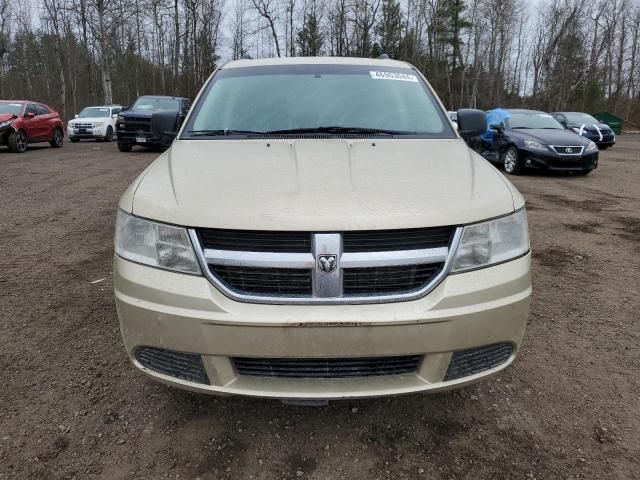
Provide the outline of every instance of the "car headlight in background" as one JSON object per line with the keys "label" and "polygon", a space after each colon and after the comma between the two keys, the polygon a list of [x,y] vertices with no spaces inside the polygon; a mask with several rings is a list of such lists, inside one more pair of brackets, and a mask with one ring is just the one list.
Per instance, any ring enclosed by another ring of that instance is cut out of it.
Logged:
{"label": "car headlight in background", "polygon": [[0,122],[0,128],[3,128],[11,125],[12,121],[13,120],[6,120],[8,121]]}
{"label": "car headlight in background", "polygon": [[515,213],[489,221],[465,226],[454,256],[451,273],[455,273],[489,266],[517,258],[527,253],[530,250],[526,209],[522,208]]}
{"label": "car headlight in background", "polygon": [[586,152],[588,152],[592,151],[597,150],[597,145],[593,142],[591,141],[585,149]]}
{"label": "car headlight in background", "polygon": [[92,125],[95,127],[102,127],[104,124],[104,122],[96,122]]}
{"label": "car headlight in background", "polygon": [[524,140],[524,146],[527,148],[535,150],[541,150],[545,151],[549,149],[548,148],[536,141],[532,140]]}
{"label": "car headlight in background", "polygon": [[578,127],[572,127],[571,130],[576,133],[580,134],[580,130],[582,130]]}
{"label": "car headlight in background", "polygon": [[154,267],[190,274],[201,274],[201,270],[196,257],[186,229],[142,219],[119,210],[117,214],[115,241],[115,253],[122,258]]}

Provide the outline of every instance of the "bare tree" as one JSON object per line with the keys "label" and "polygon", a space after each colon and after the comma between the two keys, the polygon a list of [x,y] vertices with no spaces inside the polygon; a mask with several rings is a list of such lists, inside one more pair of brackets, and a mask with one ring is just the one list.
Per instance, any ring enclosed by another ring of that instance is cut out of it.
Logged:
{"label": "bare tree", "polygon": [[251,0],[255,9],[260,16],[266,20],[271,33],[272,38],[275,44],[276,52],[278,57],[281,57],[281,54],[278,36],[275,25],[277,18],[272,0]]}

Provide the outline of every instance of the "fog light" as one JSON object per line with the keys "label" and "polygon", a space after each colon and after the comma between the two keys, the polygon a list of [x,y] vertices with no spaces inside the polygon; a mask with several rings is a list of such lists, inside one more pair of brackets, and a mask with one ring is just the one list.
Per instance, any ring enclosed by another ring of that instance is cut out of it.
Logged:
{"label": "fog light", "polygon": [[526,159],[526,165],[531,165],[531,163],[532,163],[530,159]]}

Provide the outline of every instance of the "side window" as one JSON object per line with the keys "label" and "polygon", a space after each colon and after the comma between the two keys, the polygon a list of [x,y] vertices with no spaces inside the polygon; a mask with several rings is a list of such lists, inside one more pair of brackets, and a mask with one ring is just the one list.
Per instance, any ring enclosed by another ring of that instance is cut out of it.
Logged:
{"label": "side window", "polygon": [[121,107],[114,107],[112,110],[112,115],[116,115],[120,113],[121,109]]}
{"label": "side window", "polygon": [[37,115],[46,115],[51,113],[49,110],[49,109],[42,105],[38,104],[36,104],[35,107],[36,107]]}
{"label": "side window", "polygon": [[34,115],[38,115],[37,110],[34,104],[28,104],[25,110],[25,114],[27,115],[31,113]]}

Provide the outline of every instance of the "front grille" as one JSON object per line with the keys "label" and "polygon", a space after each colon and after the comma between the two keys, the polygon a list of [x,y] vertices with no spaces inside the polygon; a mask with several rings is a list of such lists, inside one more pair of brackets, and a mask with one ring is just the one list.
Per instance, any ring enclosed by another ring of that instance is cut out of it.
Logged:
{"label": "front grille", "polygon": [[237,251],[270,252],[290,252],[294,253],[307,252],[311,252],[311,234],[307,232],[261,231],[226,230],[222,229],[200,229],[199,233],[202,245],[207,249],[213,249]]}
{"label": "front grille", "polygon": [[267,268],[241,267],[217,265],[211,265],[210,270],[232,288],[237,291],[250,294],[283,295],[305,295],[310,296],[312,292],[312,279],[311,270],[279,268],[281,269]]}
{"label": "front grille", "polygon": [[138,131],[151,132],[151,119],[142,117],[126,117],[124,120],[125,127],[124,127],[126,131]]}
{"label": "front grille", "polygon": [[513,350],[512,344],[508,343],[501,343],[488,346],[460,351],[453,354],[448,367],[444,380],[448,381],[476,374],[501,365],[509,359]]}
{"label": "front grille", "polygon": [[[378,301],[408,300],[427,293],[442,276],[451,246],[460,229],[453,226],[382,231],[349,231],[342,233],[319,233],[292,231],[259,231],[200,228],[189,232],[202,260],[208,264],[205,273],[209,280],[232,299],[265,303],[364,303]],[[331,265],[326,262],[327,258],[333,259]]]}
{"label": "front grille", "polygon": [[411,374],[416,372],[421,358],[420,356],[399,356],[397,357],[350,358],[315,359],[279,358],[262,359],[258,358],[234,358],[233,361],[238,374],[264,377],[291,378],[346,378]]}
{"label": "front grille", "polygon": [[427,283],[442,270],[444,263],[427,264],[402,266],[344,269],[343,286],[345,295],[366,295],[399,293],[418,289]]}
{"label": "front grille", "polygon": [[562,155],[581,155],[583,151],[584,147],[582,146],[552,146],[553,149],[557,154]]}
{"label": "front grille", "polygon": [[78,129],[88,129],[93,128],[93,123],[75,123],[73,126],[73,128]]}
{"label": "front grille", "polygon": [[443,227],[412,229],[405,229],[384,231],[353,231],[345,232],[343,236],[343,247],[345,252],[362,252],[403,250],[435,248],[448,246],[454,227],[447,226]]}
{"label": "front grille", "polygon": [[178,352],[152,347],[141,347],[135,353],[136,360],[143,366],[153,371],[173,377],[188,381],[204,384],[210,384],[200,355],[195,354]]}

